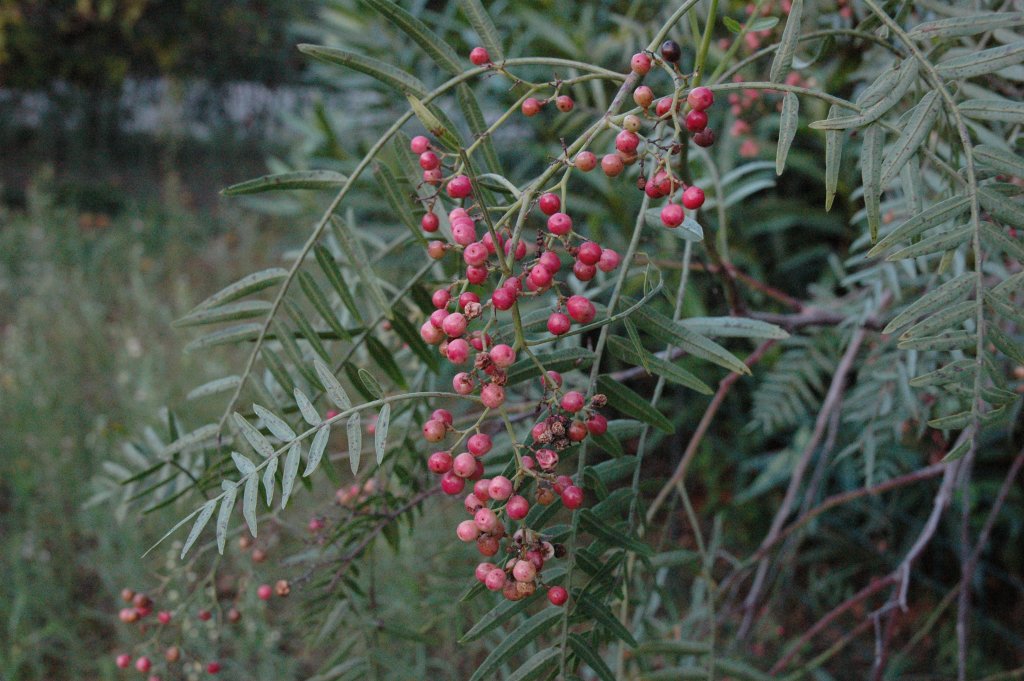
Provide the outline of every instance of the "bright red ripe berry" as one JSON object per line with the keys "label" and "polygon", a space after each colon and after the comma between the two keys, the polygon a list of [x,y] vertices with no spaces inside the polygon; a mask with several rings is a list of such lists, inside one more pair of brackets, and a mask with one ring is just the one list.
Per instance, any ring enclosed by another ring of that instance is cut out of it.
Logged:
{"label": "bright red ripe berry", "polygon": [[547,371],[545,376],[541,376],[541,381],[542,387],[546,390],[558,388],[562,387],[563,380],[561,374],[555,371]]}
{"label": "bright red ripe berry", "polygon": [[208,621],[212,618],[212,613],[208,610],[200,610],[198,614],[198,618],[202,621]]}
{"label": "bright red ripe berry", "polygon": [[436,232],[439,227],[439,218],[433,213],[425,213],[421,219],[421,227],[424,231],[429,233]]}
{"label": "bright red ripe berry", "polygon": [[432,151],[426,151],[419,155],[419,165],[424,170],[434,170],[440,166],[440,158]]}
{"label": "bright red ripe berry", "polygon": [[611,249],[603,249],[599,260],[597,264],[598,269],[604,272],[610,272],[616,269],[620,261],[620,257],[618,253]]}
{"label": "bright red ripe berry", "polygon": [[469,56],[470,60],[474,65],[481,66],[490,63],[491,60],[488,52],[484,47],[478,46],[471,49]]}
{"label": "bright red ripe berry", "polygon": [[597,164],[597,159],[596,155],[589,151],[585,151],[578,153],[574,160],[574,166],[583,172],[588,172],[594,169]]}
{"label": "bright red ripe berry", "polygon": [[568,313],[576,322],[584,324],[592,322],[596,315],[596,311],[595,307],[591,301],[585,297],[580,295],[574,295],[569,298],[566,304],[566,308]]}
{"label": "bright red ripe berry", "polygon": [[574,510],[582,506],[584,495],[583,490],[575,485],[571,485],[563,490],[561,494],[562,501],[565,507],[571,510]]}
{"label": "bright red ripe berry", "polygon": [[539,264],[548,270],[552,273],[558,272],[562,265],[561,260],[557,254],[552,251],[546,251],[539,256]]}
{"label": "bright red ripe berry", "polygon": [[167,624],[171,621],[172,617],[172,613],[165,611],[160,611],[157,616],[157,618],[160,624]]}
{"label": "bright red ripe berry", "polygon": [[216,674],[220,671],[222,667],[221,667],[220,663],[214,661],[207,664],[206,669],[207,673],[212,675]]}
{"label": "bright red ripe berry", "polygon": [[450,301],[451,297],[450,292],[446,289],[439,289],[434,291],[431,298],[432,303],[434,307],[440,310],[446,307]]}
{"label": "bright red ripe berry", "polygon": [[447,335],[451,337],[459,337],[465,333],[468,323],[465,316],[461,313],[456,312],[447,315],[442,323],[442,328]]}
{"label": "bright red ripe berry", "polygon": [[477,457],[487,454],[492,449],[492,441],[490,436],[484,433],[477,433],[470,437],[467,442],[467,448],[471,454]]}
{"label": "bright red ripe berry", "polygon": [[703,111],[710,107],[714,101],[714,96],[712,91],[708,87],[700,86],[690,91],[687,97],[687,102],[692,109],[698,111]]}
{"label": "bright red ripe berry", "polygon": [[443,492],[448,495],[453,496],[460,494],[463,490],[465,486],[465,480],[454,473],[454,471],[450,471],[442,475],[441,486]]}
{"label": "bright red ripe berry", "polygon": [[625,154],[630,154],[634,153],[639,145],[640,139],[637,134],[628,130],[622,130],[617,135],[615,139],[615,148],[619,151]]}
{"label": "bright red ripe berry", "polygon": [[530,506],[527,499],[518,495],[516,495],[509,498],[506,507],[506,511],[510,519],[519,520],[525,518],[529,511]]}
{"label": "bright red ripe berry", "polygon": [[[516,244],[515,253],[515,260],[521,260],[526,254],[527,250],[525,242],[520,241]],[[507,256],[511,252],[511,240],[504,243],[504,251]]]}
{"label": "bright red ripe berry", "polygon": [[572,98],[566,95],[561,95],[556,98],[555,103],[557,109],[562,112],[570,112],[574,107],[574,102]]}
{"label": "bright red ripe berry", "polygon": [[476,266],[468,266],[466,272],[469,283],[476,285],[483,284],[486,280],[488,275],[488,271],[486,267]]}
{"label": "bright red ripe berry", "polygon": [[130,655],[126,654],[118,654],[115,660],[116,666],[122,669],[125,669],[129,667],[132,659]]}
{"label": "bright red ripe berry", "polygon": [[686,117],[685,122],[688,131],[695,133],[703,130],[706,128],[708,121],[708,115],[703,111],[694,109],[689,112]]}
{"label": "bright red ripe berry", "polygon": [[539,264],[532,267],[528,276],[530,282],[537,288],[543,288],[551,284],[552,278],[551,272],[547,268]]}
{"label": "bright red ripe berry", "polygon": [[575,413],[581,410],[585,403],[585,398],[583,394],[577,391],[570,391],[563,395],[560,404],[563,409],[571,413]]}
{"label": "bright red ripe berry", "polygon": [[590,281],[596,274],[596,266],[588,265],[580,261],[575,261],[573,268],[573,272],[577,279],[581,281]]}
{"label": "bright red ripe berry", "polygon": [[570,216],[562,212],[557,212],[548,217],[547,226],[550,232],[556,235],[561,236],[568,234],[572,229],[573,224]]}
{"label": "bright red ripe berry", "polygon": [[577,259],[587,265],[596,265],[599,261],[601,257],[602,249],[600,245],[594,242],[587,241],[581,245],[577,254]]}
{"label": "bright red ripe berry", "polygon": [[680,205],[669,203],[662,208],[660,215],[662,223],[667,227],[672,228],[678,227],[683,221],[685,217],[683,209]]}
{"label": "bright red ripe berry", "polygon": [[511,308],[515,302],[517,295],[514,289],[504,286],[495,290],[492,296],[491,301],[495,308],[499,310],[507,310]]}
{"label": "bright red ripe berry", "polygon": [[625,167],[622,158],[616,154],[608,154],[602,157],[601,162],[602,171],[609,177],[615,177],[621,174]]}
{"label": "bright red ripe berry", "polygon": [[568,601],[568,592],[564,587],[558,586],[553,586],[548,590],[547,597],[550,603],[556,606],[562,606]]}
{"label": "bright red ripe berry", "polygon": [[645,110],[648,109],[654,100],[654,94],[652,89],[647,86],[640,86],[633,91],[633,99],[636,104]]}
{"label": "bright red ripe berry", "polygon": [[569,317],[564,314],[557,312],[550,314],[547,323],[547,327],[550,332],[555,335],[563,335],[569,331],[571,324]]}
{"label": "bright red ripe berry", "polygon": [[454,199],[462,199],[468,197],[472,191],[472,184],[470,178],[464,175],[457,175],[448,182],[446,189],[449,196]]}
{"label": "bright red ripe berry", "polygon": [[411,151],[416,154],[421,154],[430,148],[430,143],[428,138],[424,136],[417,136],[412,138],[410,145]]}
{"label": "bright red ripe berry", "polygon": [[454,241],[459,245],[466,246],[476,241],[476,228],[472,221],[468,219],[461,219],[453,223],[451,229]]}
{"label": "bright red ripe berry", "polygon": [[587,420],[586,425],[589,431],[593,435],[601,435],[608,431],[608,420],[602,415],[598,414],[594,414]]}
{"label": "bright red ripe berry", "polygon": [[641,52],[633,55],[631,59],[630,66],[632,71],[642,76],[647,74],[650,70],[652,63],[651,58],[646,54]]}
{"label": "bright red ripe berry", "polygon": [[465,309],[470,303],[479,303],[480,301],[479,295],[471,291],[467,291],[460,294],[458,301],[458,304],[461,309]]}
{"label": "bright red ripe berry", "polygon": [[483,265],[487,260],[489,254],[485,244],[478,242],[474,242],[465,247],[463,254],[464,262],[468,265],[478,267]]}
{"label": "bright red ripe berry", "polygon": [[152,663],[148,657],[143,656],[138,659],[135,664],[136,669],[140,672],[144,673],[148,673],[152,667]]}
{"label": "bright red ripe berry", "polygon": [[545,193],[538,198],[538,206],[543,213],[547,215],[551,215],[559,211],[561,204],[559,196],[553,193]]}
{"label": "bright red ripe berry", "polygon": [[539,113],[543,105],[540,101],[535,98],[532,97],[528,98],[522,103],[521,110],[524,115],[528,117],[533,117]]}
{"label": "bright red ripe berry", "polygon": [[673,99],[670,97],[663,97],[657,101],[656,108],[656,114],[659,118],[663,117],[671,111],[673,106]]}
{"label": "bright red ripe berry", "polygon": [[452,457],[450,453],[443,451],[439,451],[430,455],[427,464],[429,469],[436,474],[444,474],[451,470],[452,466]]}
{"label": "bright red ripe berry", "polygon": [[273,588],[268,584],[261,584],[257,589],[257,595],[260,600],[266,601],[270,600],[273,594]]}
{"label": "bright red ripe berry", "polygon": [[[481,501],[480,507],[484,502],[490,499],[489,487],[491,480],[481,478],[474,483],[472,495]],[[473,514],[479,507],[473,510]]]}
{"label": "bright red ripe berry", "polygon": [[703,204],[705,200],[705,194],[701,188],[694,186],[690,186],[683,192],[682,199],[683,206],[690,210],[695,210],[700,208]]}

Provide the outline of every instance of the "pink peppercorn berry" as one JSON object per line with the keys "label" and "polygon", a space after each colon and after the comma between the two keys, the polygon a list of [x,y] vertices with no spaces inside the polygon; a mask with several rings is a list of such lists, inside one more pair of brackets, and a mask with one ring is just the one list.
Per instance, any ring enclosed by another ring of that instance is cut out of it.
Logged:
{"label": "pink peppercorn berry", "polygon": [[569,331],[571,324],[569,317],[562,313],[556,312],[550,315],[547,322],[547,327],[550,332],[555,335],[563,335]]}
{"label": "pink peppercorn berry", "polygon": [[714,101],[714,96],[712,91],[706,87],[700,86],[690,91],[687,97],[687,102],[692,109],[696,111],[703,111],[711,106]]}
{"label": "pink peppercorn berry", "polygon": [[115,660],[116,666],[122,669],[127,669],[131,664],[132,659],[130,655],[126,654],[118,654]]}
{"label": "pink peppercorn berry", "polygon": [[469,56],[470,60],[474,65],[481,66],[490,63],[490,56],[487,50],[481,46],[477,46],[471,50]]}
{"label": "pink peppercorn berry", "polygon": [[273,593],[273,588],[268,584],[261,584],[257,589],[257,596],[259,600],[266,601],[271,600]]}
{"label": "pink peppercorn berry", "polygon": [[549,602],[556,606],[562,606],[568,601],[568,592],[564,587],[558,586],[554,586],[549,589],[547,595]]}
{"label": "pink peppercorn berry", "polygon": [[695,210],[700,208],[703,204],[705,200],[705,194],[701,188],[694,186],[690,186],[683,192],[682,199],[683,206],[690,210]]}

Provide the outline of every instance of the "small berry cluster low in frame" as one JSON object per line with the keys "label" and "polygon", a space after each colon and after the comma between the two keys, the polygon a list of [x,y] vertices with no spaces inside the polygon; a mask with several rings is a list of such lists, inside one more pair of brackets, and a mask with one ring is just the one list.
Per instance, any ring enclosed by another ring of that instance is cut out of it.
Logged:
{"label": "small berry cluster low in frame", "polygon": [[[457,428],[450,411],[437,408],[422,427],[422,437],[434,446],[454,437],[456,441],[428,456],[427,467],[441,478],[441,489],[448,495],[460,495],[471,484],[463,506],[472,517],[459,523],[455,533],[461,541],[474,544],[485,559],[499,556],[503,538],[507,541],[502,559],[478,564],[474,576],[487,588],[515,602],[545,588],[550,602],[562,606],[570,596],[565,587],[545,583],[541,573],[546,563],[565,554],[565,548],[549,540],[542,527],[530,527],[527,519],[533,505],[547,506],[558,501],[569,511],[582,507],[585,495],[579,481],[557,471],[561,451],[608,430],[608,419],[598,411],[607,404],[606,396],[565,389],[562,375],[543,366],[523,338],[519,304],[550,305],[546,323],[550,343],[596,320],[596,304],[579,291],[580,284],[569,285],[570,276],[582,284],[620,267],[620,254],[581,234],[566,206],[565,181],[539,194],[535,205],[545,224],[529,244],[511,223],[493,224],[463,153],[449,151],[422,135],[411,140],[410,149],[418,158],[423,185],[440,188],[423,201],[422,231],[434,235],[446,223],[451,237],[428,242],[427,253],[438,261],[455,254],[463,260],[453,280],[437,288],[430,298],[435,309],[419,330],[421,337],[459,370],[452,382],[455,393],[476,398],[485,408],[484,415],[466,428]],[[656,100],[653,89],[643,84],[631,93],[638,109],[615,119],[614,149],[601,158],[585,148],[559,161],[568,172],[590,172],[598,166],[612,179],[632,165],[656,164],[650,173],[641,172],[637,185],[652,200],[666,199],[659,216],[665,227],[676,228],[705,202],[703,189],[686,183],[672,170],[672,159],[682,151],[680,119],[696,145],[706,147],[715,143],[706,112],[715,100],[710,89],[696,86],[682,98],[675,94]],[[520,442],[505,411],[507,374],[517,359],[537,365],[540,397],[531,398],[535,422],[526,441]],[[501,409],[513,455],[503,474],[485,479],[482,458],[493,449],[492,436],[483,430],[486,414]],[[670,40],[661,45],[660,56],[645,52],[634,55],[629,66],[640,79],[657,63],[678,75],[679,45]],[[557,92],[548,101],[526,96],[519,107],[526,118],[538,115],[551,100],[561,113],[575,109],[573,98]],[[494,323],[511,315],[517,331],[515,341],[494,343],[489,331]],[[503,71],[481,46],[470,51],[471,63]],[[532,499],[525,489],[533,482]],[[507,523],[521,524],[514,532]],[[644,126],[654,127],[645,137]]]}

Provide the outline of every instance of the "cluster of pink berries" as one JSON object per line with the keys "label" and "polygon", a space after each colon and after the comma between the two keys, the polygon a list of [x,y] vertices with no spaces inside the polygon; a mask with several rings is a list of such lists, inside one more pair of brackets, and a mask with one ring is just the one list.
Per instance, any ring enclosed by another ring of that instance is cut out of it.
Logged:
{"label": "cluster of pink berries", "polygon": [[[122,600],[130,604],[119,611],[119,619],[126,623],[139,623],[145,631],[146,625],[143,620],[153,613],[154,607],[153,599],[146,595],[125,587],[121,593]],[[142,655],[135,659],[129,653],[118,653],[115,658],[115,665],[121,669],[127,669],[134,665],[136,670],[144,674],[149,674],[154,668],[153,658],[147,655]],[[260,600],[267,601],[275,594],[281,597],[289,596],[290,586],[288,581],[281,579],[272,587],[268,584],[260,585],[257,589],[257,596]],[[176,645],[172,645],[163,650],[163,656],[169,672],[172,665],[180,661],[182,656],[181,649]],[[163,626],[171,625],[174,617],[170,611],[162,610],[156,613],[156,621]],[[232,606],[225,614],[227,621],[234,624],[240,621],[242,617],[241,610]],[[205,663],[205,672],[213,676],[221,671],[221,664],[217,661],[209,661]],[[196,618],[202,622],[210,621],[213,617],[213,613],[207,609],[197,611]],[[155,674],[148,677],[148,681],[160,681],[161,677]]]}

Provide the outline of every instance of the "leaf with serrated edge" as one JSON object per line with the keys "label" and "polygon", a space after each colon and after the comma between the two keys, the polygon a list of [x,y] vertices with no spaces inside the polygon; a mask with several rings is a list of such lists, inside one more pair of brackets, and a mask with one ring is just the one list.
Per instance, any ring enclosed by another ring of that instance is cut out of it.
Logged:
{"label": "leaf with serrated edge", "polygon": [[481,681],[495,678],[495,673],[511,656],[524,647],[562,618],[562,613],[559,609],[551,608],[545,608],[526,620],[492,649],[490,653],[471,676],[469,681]]}
{"label": "leaf with serrated edge", "polygon": [[284,509],[291,495],[301,459],[302,447],[300,442],[296,442],[291,445],[285,459],[282,478],[282,489],[281,508]]}
{"label": "leaf with serrated edge", "polygon": [[279,463],[279,458],[272,458],[267,464],[262,477],[267,505],[268,507],[272,506],[273,499],[275,488],[275,478]]}
{"label": "leaf with serrated edge", "polygon": [[902,311],[888,323],[882,332],[889,335],[920,317],[927,315],[951,304],[958,302],[974,289],[975,277],[974,273],[965,273],[947,282],[922,296]]}
{"label": "leaf with serrated edge", "polygon": [[274,449],[268,440],[251,424],[238,412],[234,412],[233,418],[245,438],[253,447],[256,452],[265,457],[269,457],[273,455]]}
{"label": "leaf with serrated edge", "polygon": [[799,41],[803,4],[803,0],[794,0],[791,4],[789,15],[779,43],[778,49],[771,65],[769,78],[771,82],[780,82],[790,70],[795,52]]}
{"label": "leaf with serrated edge", "polygon": [[388,429],[390,424],[391,404],[384,404],[381,408],[375,428],[374,441],[377,462],[378,466],[382,463],[386,448]]}
{"label": "leaf with serrated edge", "polygon": [[332,402],[344,411],[352,408],[352,404],[351,400],[330,368],[317,358],[314,362],[314,366],[321,383]]}
{"label": "leaf with serrated edge", "polygon": [[299,51],[318,60],[356,70],[366,74],[401,93],[411,92],[420,97],[425,97],[427,93],[426,86],[417,78],[383,61],[336,48],[307,44],[298,44]]}
{"label": "leaf with serrated edge", "polygon": [[310,425],[319,425],[321,421],[320,415],[309,399],[299,388],[295,388],[293,394],[297,405],[304,420]]}
{"label": "leaf with serrated edge", "polygon": [[882,163],[881,176],[881,186],[885,188],[921,145],[933,127],[940,111],[939,102],[939,93],[934,90],[924,95],[915,107],[909,119],[904,126],[897,141],[889,150],[889,154]]}
{"label": "leaf with serrated edge", "polygon": [[784,169],[787,156],[797,130],[798,122],[799,100],[795,93],[788,92],[783,96],[782,108],[780,116],[780,127],[776,160],[776,175],[781,175]]}
{"label": "leaf with serrated edge", "polygon": [[[839,130],[826,130],[825,137],[825,179],[826,193],[825,208],[827,212],[831,210],[837,190],[839,173],[841,162],[843,132]],[[829,109],[828,120],[833,120],[838,117],[838,108],[834,105]]]}
{"label": "leaf with serrated edge", "polygon": [[212,515],[217,503],[217,499],[212,499],[205,504],[200,511],[186,540],[181,551],[180,558],[183,559],[200,534]]}
{"label": "leaf with serrated edge", "polygon": [[290,171],[276,174],[268,175],[238,183],[222,190],[222,195],[233,196],[258,193],[279,190],[316,190],[335,189],[339,188],[347,182],[346,176],[332,170],[307,170],[303,171]]}
{"label": "leaf with serrated edge", "polygon": [[210,296],[194,308],[190,314],[198,310],[215,307],[262,290],[280,282],[288,276],[287,270],[280,268],[271,268],[247,275]]}
{"label": "leaf with serrated edge", "polygon": [[882,190],[880,181],[881,171],[881,155],[885,132],[880,125],[872,125],[866,130],[862,147],[861,156],[862,179],[864,194],[864,198],[871,243],[876,243],[881,222],[880,211],[880,195]]}
{"label": "leaf with serrated edge", "polygon": [[295,439],[296,435],[292,428],[279,417],[260,405],[254,403],[253,408],[254,412],[260,417],[267,428],[276,437],[285,443]]}
{"label": "leaf with serrated edge", "polygon": [[347,423],[348,454],[353,475],[357,474],[360,462],[362,445],[361,416],[356,412],[350,416]]}
{"label": "leaf with serrated edge", "polygon": [[224,493],[221,502],[215,527],[218,552],[222,555],[225,548],[227,531],[231,514],[233,510],[237,493],[237,485],[231,481],[223,481],[222,488]]}
{"label": "leaf with serrated edge", "polygon": [[259,478],[255,475],[251,475],[247,480],[244,488],[243,497],[243,515],[246,522],[253,537],[257,537],[257,531],[256,508],[258,498],[259,484]]}
{"label": "leaf with serrated edge", "polygon": [[303,477],[308,477],[314,472],[321,462],[330,434],[330,426],[322,426],[316,433],[312,442],[308,455],[306,468],[303,472]]}

